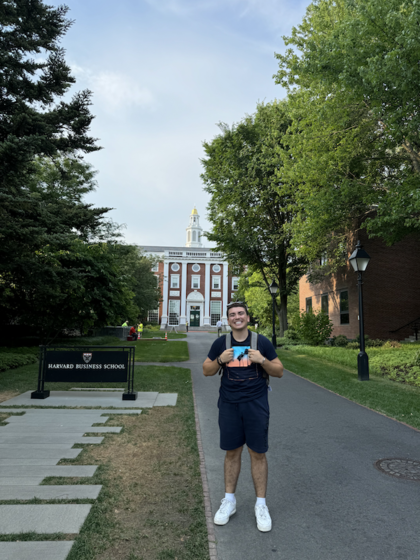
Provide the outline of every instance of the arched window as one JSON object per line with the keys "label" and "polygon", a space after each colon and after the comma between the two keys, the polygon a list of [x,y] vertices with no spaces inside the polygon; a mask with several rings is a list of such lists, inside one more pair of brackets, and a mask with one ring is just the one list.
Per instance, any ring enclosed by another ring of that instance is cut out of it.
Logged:
{"label": "arched window", "polygon": [[196,231],[193,231],[193,242],[196,242]]}

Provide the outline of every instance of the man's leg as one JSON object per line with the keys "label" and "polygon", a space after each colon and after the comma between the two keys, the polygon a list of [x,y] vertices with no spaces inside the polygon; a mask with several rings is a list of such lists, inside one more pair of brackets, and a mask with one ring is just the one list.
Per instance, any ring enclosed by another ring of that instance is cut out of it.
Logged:
{"label": "man's leg", "polygon": [[257,453],[248,448],[250,454],[251,462],[251,470],[256,496],[260,498],[265,498],[266,496],[267,485],[268,475],[268,465],[266,455],[265,453]]}
{"label": "man's leg", "polygon": [[226,451],[224,466],[225,490],[226,493],[234,494],[239,476],[241,468],[241,457],[243,446],[233,450]]}

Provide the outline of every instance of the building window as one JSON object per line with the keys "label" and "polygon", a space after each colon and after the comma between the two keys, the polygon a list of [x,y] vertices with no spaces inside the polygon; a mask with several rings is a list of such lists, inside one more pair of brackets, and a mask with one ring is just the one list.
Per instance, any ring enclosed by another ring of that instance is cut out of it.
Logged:
{"label": "building window", "polygon": [[199,289],[200,287],[200,276],[192,276],[192,283],[191,285],[192,289]]}
{"label": "building window", "polygon": [[210,304],[211,325],[212,326],[216,326],[216,324],[221,318],[221,302],[219,301],[211,301]]}
{"label": "building window", "polygon": [[196,232],[194,229],[193,234],[193,242],[196,242],[197,238],[196,240]]}
{"label": "building window", "polygon": [[213,272],[217,273],[221,271],[221,269],[220,265],[217,264],[213,266]]}
{"label": "building window", "polygon": [[345,291],[341,291],[340,294],[340,324],[349,324],[349,307],[348,292],[347,290]]}
{"label": "building window", "polygon": [[308,297],[310,298],[306,298],[306,311],[307,313],[311,311],[312,311],[312,297]]}
{"label": "building window", "polygon": [[177,263],[173,263],[171,266],[171,270],[175,272],[179,271],[180,267],[181,266]]}
{"label": "building window", "polygon": [[220,281],[221,277],[219,276],[214,276],[213,274],[212,279],[212,289],[216,290],[220,290]]}
{"label": "building window", "polygon": [[152,272],[158,272],[159,267],[159,263],[156,263],[156,265],[155,263],[151,269]]}
{"label": "building window", "polygon": [[192,231],[188,230],[188,242],[192,241],[191,240],[191,232]]}
{"label": "building window", "polygon": [[232,280],[232,290],[238,290],[239,286],[239,278],[237,277],[233,277]]}
{"label": "building window", "polygon": [[179,289],[179,275],[171,275],[171,288]]}
{"label": "building window", "polygon": [[195,263],[192,267],[192,271],[196,273],[200,271],[200,265],[196,264]]}
{"label": "building window", "polygon": [[148,322],[151,323],[158,323],[159,321],[159,314],[158,310],[151,310],[153,311],[148,311]]}
{"label": "building window", "polygon": [[179,320],[180,302],[179,300],[169,300],[169,325],[177,326],[179,324]]}
{"label": "building window", "polygon": [[329,307],[328,294],[324,294],[322,295],[321,296],[321,310],[327,315],[329,315]]}
{"label": "building window", "polygon": [[327,253],[325,252],[323,252],[320,259],[320,264],[321,266],[325,266],[326,265],[328,261],[327,260]]}

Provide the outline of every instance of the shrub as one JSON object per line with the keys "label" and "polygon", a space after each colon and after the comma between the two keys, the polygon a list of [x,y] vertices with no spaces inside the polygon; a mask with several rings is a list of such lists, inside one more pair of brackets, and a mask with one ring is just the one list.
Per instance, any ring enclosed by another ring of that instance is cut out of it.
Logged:
{"label": "shrub", "polygon": [[400,348],[403,346],[398,341],[392,340],[388,340],[388,341],[384,343],[382,347],[385,349],[396,348]]}
{"label": "shrub", "polygon": [[14,369],[26,365],[32,364],[37,362],[36,356],[32,354],[17,354],[5,352],[6,353],[0,353],[0,372],[5,371],[9,369]]}
{"label": "shrub", "polygon": [[333,336],[331,343],[332,346],[341,347],[346,347],[348,344],[348,340],[346,336],[344,335]]}
{"label": "shrub", "polygon": [[326,339],[330,337],[333,327],[332,323],[328,316],[323,311],[315,312],[311,309],[308,313],[304,311],[299,314],[293,322],[299,339],[311,345],[317,346],[318,345],[325,344]]}
{"label": "shrub", "polygon": [[346,348],[351,349],[359,349],[360,346],[359,343],[354,341],[355,342],[349,342],[346,347]]}

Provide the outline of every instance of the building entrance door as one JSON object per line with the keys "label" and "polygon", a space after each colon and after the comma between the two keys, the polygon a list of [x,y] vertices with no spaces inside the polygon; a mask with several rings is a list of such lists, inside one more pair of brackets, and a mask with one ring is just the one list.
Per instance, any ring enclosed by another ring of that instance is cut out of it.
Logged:
{"label": "building entrance door", "polygon": [[190,311],[190,326],[193,327],[199,327],[200,325],[200,307],[198,306],[191,306]]}

